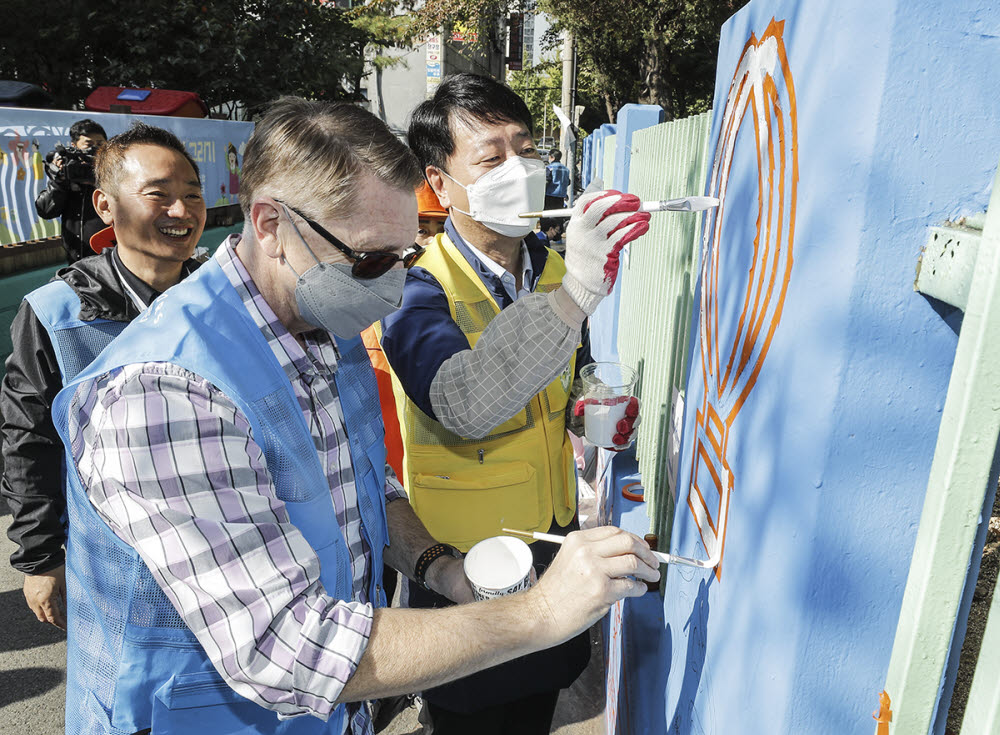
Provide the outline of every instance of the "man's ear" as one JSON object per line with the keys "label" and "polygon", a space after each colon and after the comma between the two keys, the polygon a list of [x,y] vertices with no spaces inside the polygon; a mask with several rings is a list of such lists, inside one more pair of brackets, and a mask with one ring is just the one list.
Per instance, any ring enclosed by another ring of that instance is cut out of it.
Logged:
{"label": "man's ear", "polygon": [[96,212],[105,225],[109,226],[113,225],[113,218],[110,206],[110,199],[106,193],[99,189],[95,189],[92,195],[92,202]]}
{"label": "man's ear", "polygon": [[445,188],[445,177],[437,167],[429,164],[425,169],[425,175],[431,188],[436,195],[443,208],[447,210],[452,206],[452,204]]}
{"label": "man's ear", "polygon": [[250,221],[256,242],[260,245],[262,251],[272,258],[281,258],[283,254],[282,244],[278,235],[278,229],[282,213],[279,205],[272,200],[263,199],[252,202],[250,213]]}

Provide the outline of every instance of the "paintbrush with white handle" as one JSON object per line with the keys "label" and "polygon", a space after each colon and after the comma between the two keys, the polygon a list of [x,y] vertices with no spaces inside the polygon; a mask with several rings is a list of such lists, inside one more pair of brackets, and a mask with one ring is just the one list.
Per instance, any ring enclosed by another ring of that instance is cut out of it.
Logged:
{"label": "paintbrush with white handle", "polygon": [[[703,561],[656,551],[652,551],[653,555],[663,564],[678,564],[703,568],[712,568],[713,564]],[[526,538],[549,542],[561,545],[565,540],[564,536],[538,532],[531,532],[502,528],[503,532],[517,537]]]}
{"label": "paintbrush with white handle", "polygon": [[[698,196],[692,196],[666,200],[642,202],[639,211],[649,212],[668,211],[676,211],[695,212],[702,211],[719,206],[720,200],[714,197]],[[565,218],[572,217],[573,208],[563,208],[518,214],[522,218]]]}

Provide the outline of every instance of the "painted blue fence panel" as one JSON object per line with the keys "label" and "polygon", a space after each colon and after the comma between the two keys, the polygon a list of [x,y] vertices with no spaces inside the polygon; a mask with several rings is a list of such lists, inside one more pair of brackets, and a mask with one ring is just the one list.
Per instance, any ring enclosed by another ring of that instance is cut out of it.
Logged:
{"label": "painted blue fence panel", "polygon": [[[960,313],[913,292],[914,269],[929,226],[985,210],[1000,146],[1000,97],[982,91],[1000,87],[1000,6],[983,1],[754,0],[725,24],[720,45],[707,189],[723,203],[705,219],[702,270],[696,298],[672,553],[702,557],[722,545],[723,560],[717,575],[677,566],[668,569],[661,606],[646,599],[625,602],[622,618],[623,660],[619,732],[696,734],[873,733],[878,694],[883,685],[954,353]],[[728,523],[719,516],[724,493],[729,499]]]}
{"label": "painted blue fence panel", "polygon": [[[627,104],[617,113],[617,126],[603,125],[602,129],[611,131],[601,139],[603,144],[609,133],[615,136],[616,145],[613,157],[614,165],[610,177],[605,169],[604,188],[628,192],[628,175],[630,170],[632,137],[635,132],[658,124],[664,120],[664,112],[659,106]],[[601,361],[619,361],[617,338],[621,293],[620,283],[616,283],[610,295],[604,299],[590,319],[591,339],[591,350],[595,359]]]}
{"label": "painted blue fence panel", "polygon": [[617,114],[617,141],[613,181],[609,184],[619,191],[629,191],[629,176],[632,153],[632,144],[633,134],[637,131],[662,123],[666,117],[661,107],[654,105],[626,104]]}
{"label": "painted blue fence panel", "polygon": [[592,168],[591,173],[588,179],[588,185],[592,179],[600,176],[604,158],[604,146],[605,138],[616,135],[616,125],[606,123],[592,133],[594,141],[594,145],[592,157]]}

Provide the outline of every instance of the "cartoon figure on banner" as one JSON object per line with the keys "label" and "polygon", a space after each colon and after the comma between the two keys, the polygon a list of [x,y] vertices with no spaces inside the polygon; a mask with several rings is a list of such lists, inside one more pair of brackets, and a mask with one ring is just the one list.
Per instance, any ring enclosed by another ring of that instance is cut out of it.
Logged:
{"label": "cartoon figure on banner", "polygon": [[[699,337],[704,396],[696,415],[688,504],[708,554],[725,551],[725,534],[719,535],[721,512],[731,498],[723,506],[723,493],[734,493],[735,480],[726,455],[731,428],[754,387],[779,323],[792,270],[798,174],[797,143],[797,116],[795,90],[783,40],[784,22],[772,19],[761,38],[752,33],[745,46],[729,88],[713,164],[708,195],[720,198],[720,206],[707,214],[703,243]],[[756,230],[744,232],[724,225],[727,192],[740,129],[749,121],[745,139],[755,141],[758,185]],[[739,273],[728,273],[720,265],[723,248],[752,248],[753,259],[745,278],[742,306],[732,340],[720,334],[720,301],[730,301],[741,283]],[[721,560],[715,575],[721,580]]]}
{"label": "cartoon figure on banner", "polygon": [[33,175],[36,182],[44,182],[44,163],[42,154],[40,152],[40,147],[37,139],[32,139],[31,144],[32,152],[30,158]]}
{"label": "cartoon figure on banner", "polygon": [[8,225],[8,208],[0,206],[0,246],[13,243],[15,239],[12,231]]}
{"label": "cartoon figure on banner", "polygon": [[241,171],[239,165],[238,151],[234,145],[230,142],[227,147],[227,168],[229,172],[229,193],[230,203],[237,203],[240,189],[240,177]]}
{"label": "cartoon figure on banner", "polygon": [[23,165],[24,157],[24,150],[27,144],[21,140],[20,135],[16,135],[14,140],[8,142],[8,146],[11,151],[17,167],[16,177],[18,181],[23,181],[26,177],[25,169]]}
{"label": "cartoon figure on banner", "polygon": [[30,165],[31,179],[25,190],[27,211],[32,219],[31,230],[31,239],[35,240],[59,236],[61,224],[57,219],[45,219],[38,216],[34,206],[34,202],[37,196],[46,186],[44,163],[44,158],[40,151],[40,145],[36,137],[31,140],[31,155],[25,159]]}
{"label": "cartoon figure on banner", "polygon": [[5,149],[0,168],[2,203],[6,213],[6,225],[0,235],[0,246],[27,240],[31,232],[24,227],[29,221],[20,215],[27,213],[35,214],[29,200],[26,209],[23,194],[26,187],[27,173],[25,166],[26,159],[25,152],[27,145],[17,130],[6,129],[2,133],[7,136],[4,147]]}
{"label": "cartoon figure on banner", "polygon": [[[16,143],[16,158],[19,166],[17,176],[23,197],[25,211],[29,214],[29,219],[34,219],[33,215],[35,214],[33,205],[36,187],[32,177],[28,176],[31,160],[30,145],[27,139],[23,140],[18,136]],[[28,239],[37,239],[37,234],[33,226],[31,232],[27,235]]]}

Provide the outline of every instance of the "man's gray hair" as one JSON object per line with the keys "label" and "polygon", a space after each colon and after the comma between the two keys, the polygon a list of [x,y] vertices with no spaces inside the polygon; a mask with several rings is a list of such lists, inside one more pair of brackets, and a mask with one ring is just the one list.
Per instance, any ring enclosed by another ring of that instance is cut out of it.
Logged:
{"label": "man's gray hair", "polygon": [[239,201],[245,216],[249,220],[250,208],[256,196],[266,195],[285,201],[315,218],[348,216],[357,204],[361,178],[370,173],[380,181],[400,190],[412,191],[424,180],[415,156],[376,116],[352,104],[309,101],[291,96],[278,99],[257,124],[246,146],[241,176]]}

